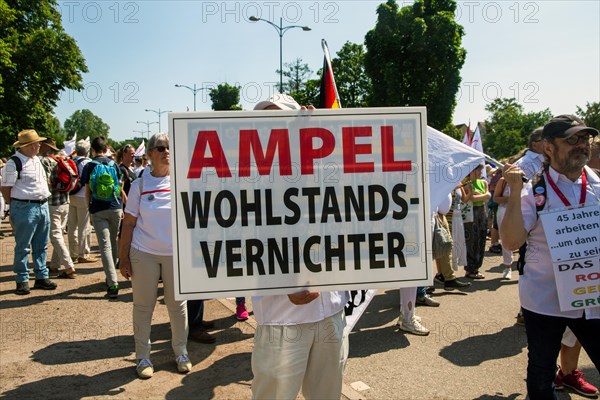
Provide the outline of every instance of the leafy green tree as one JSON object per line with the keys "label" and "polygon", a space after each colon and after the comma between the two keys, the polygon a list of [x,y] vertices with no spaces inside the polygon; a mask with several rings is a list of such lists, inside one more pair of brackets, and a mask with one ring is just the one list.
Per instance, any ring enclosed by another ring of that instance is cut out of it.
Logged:
{"label": "leafy green tree", "polygon": [[239,105],[240,99],[240,88],[236,86],[232,86],[227,83],[222,83],[224,84],[220,84],[215,88],[210,90],[210,96],[212,103],[212,109],[216,111],[223,110],[242,110],[241,106]]}
{"label": "leafy green tree", "polygon": [[70,140],[76,133],[78,139],[82,139],[88,136],[90,137],[90,141],[99,136],[104,136],[105,138],[109,138],[109,126],[100,118],[87,109],[75,111],[64,123],[64,128],[67,136]]}
{"label": "leafy green tree", "polygon": [[600,130],[600,102],[593,102],[591,103],[587,102],[585,110],[578,106],[577,105],[577,110],[576,114],[583,119],[586,125],[593,127]]}
{"label": "leafy green tree", "polygon": [[456,1],[452,0],[416,0],[414,4],[400,8],[395,0],[389,0],[377,8],[378,19],[375,28],[368,32],[365,39],[367,51],[365,58],[365,69],[372,82],[372,97],[369,101],[370,106],[427,106],[429,125],[437,129],[444,129],[451,121],[456,102],[456,95],[461,81],[460,70],[465,62],[466,50],[461,47],[464,34],[463,27],[455,22]]}
{"label": "leafy green tree", "polygon": [[55,0],[18,1],[14,0],[0,0],[0,154],[5,155],[12,153],[11,146],[20,130],[33,128],[41,132],[51,131],[54,123],[52,112],[59,98],[60,92],[65,89],[82,90],[82,73],[87,72],[85,60],[74,39],[65,33],[61,23],[61,17]]}
{"label": "leafy green tree", "polygon": [[365,71],[365,52],[363,44],[357,44],[347,41],[337,53],[335,57],[331,61],[337,88],[343,108],[349,108],[364,107],[368,105],[367,101],[371,88],[371,82]]}
{"label": "leafy green tree", "polygon": [[536,112],[524,113],[524,109],[522,105],[517,103],[515,98],[498,98],[486,106],[486,110],[492,115],[485,121],[486,133],[483,137],[483,147],[485,152],[497,158],[502,158],[514,155],[526,147],[528,137],[532,131],[538,127],[543,126],[552,116],[551,110],[547,109],[540,112]]}
{"label": "leafy green tree", "polygon": [[[310,79],[313,74],[313,72],[307,64],[303,62],[302,58],[298,58],[291,63],[284,63],[283,77],[285,78],[284,83],[284,91],[293,96],[294,93],[304,91],[305,87],[306,81]],[[279,70],[276,71],[279,75]]]}

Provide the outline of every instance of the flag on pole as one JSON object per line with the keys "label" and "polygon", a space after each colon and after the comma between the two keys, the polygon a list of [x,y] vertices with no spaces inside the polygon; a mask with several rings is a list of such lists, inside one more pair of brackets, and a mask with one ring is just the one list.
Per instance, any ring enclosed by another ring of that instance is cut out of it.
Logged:
{"label": "flag on pole", "polygon": [[140,145],[139,145],[134,154],[134,157],[137,157],[145,154],[145,143],[143,139]]}
{"label": "flag on pole", "polygon": [[[481,153],[483,153],[483,149],[481,135],[478,123],[474,132],[471,138],[470,148],[471,147]],[[484,180],[487,176],[487,174],[485,168],[482,171],[482,177]]]}
{"label": "flag on pole", "polygon": [[74,134],[73,139],[64,141],[63,146],[64,146],[62,151],[67,156],[72,154],[75,150],[76,141],[77,136],[78,135]]}
{"label": "flag on pole", "polygon": [[468,126],[466,131],[463,137],[462,142],[464,144],[468,146],[471,146],[472,138],[470,130],[470,126]]}
{"label": "flag on pole", "polygon": [[320,93],[319,108],[342,108],[334,77],[333,70],[331,64],[330,54],[325,39],[322,39],[322,46],[324,53],[323,71],[321,80]]}

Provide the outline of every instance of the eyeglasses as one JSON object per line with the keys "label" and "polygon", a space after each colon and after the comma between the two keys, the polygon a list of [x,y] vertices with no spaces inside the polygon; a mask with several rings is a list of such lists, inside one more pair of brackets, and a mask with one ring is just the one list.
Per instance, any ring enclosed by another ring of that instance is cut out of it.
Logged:
{"label": "eyeglasses", "polygon": [[585,135],[581,136],[577,135],[573,135],[568,138],[564,140],[570,145],[577,145],[580,141],[591,144],[593,141],[593,136],[589,135]]}
{"label": "eyeglasses", "polygon": [[167,146],[157,146],[153,148],[154,151],[154,149],[161,153],[167,151],[165,150],[169,150],[169,147]]}

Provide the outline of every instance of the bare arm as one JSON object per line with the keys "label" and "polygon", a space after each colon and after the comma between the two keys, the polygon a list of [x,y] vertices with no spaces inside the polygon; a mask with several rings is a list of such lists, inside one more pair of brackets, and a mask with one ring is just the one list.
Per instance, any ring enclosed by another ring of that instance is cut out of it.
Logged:
{"label": "bare arm", "polygon": [[130,256],[130,251],[133,231],[137,221],[137,218],[128,213],[124,213],[124,218],[122,222],[122,226],[121,237],[119,241],[119,269],[123,278],[129,279],[132,275],[132,270]]}
{"label": "bare arm", "polygon": [[507,203],[509,197],[503,195],[504,190],[506,185],[504,178],[500,178],[500,179],[497,184],[494,193],[494,201],[499,204],[503,204]]}
{"label": "bare arm", "polygon": [[[1,192],[6,204],[10,205],[11,201],[10,195],[12,190],[12,187],[10,186],[1,186],[0,189]],[[1,209],[0,211],[1,213]]]}
{"label": "bare arm", "polygon": [[521,205],[521,190],[523,186],[522,177],[524,175],[522,170],[515,166],[508,166],[504,173],[504,178],[510,189],[510,195],[508,198],[506,211],[500,229],[500,236],[504,247],[509,250],[516,250],[521,247],[526,240],[527,236],[527,232],[524,227]]}
{"label": "bare arm", "polygon": [[88,205],[89,206],[91,198],[91,191],[89,183],[85,185],[86,189],[85,197],[86,201],[86,205]]}

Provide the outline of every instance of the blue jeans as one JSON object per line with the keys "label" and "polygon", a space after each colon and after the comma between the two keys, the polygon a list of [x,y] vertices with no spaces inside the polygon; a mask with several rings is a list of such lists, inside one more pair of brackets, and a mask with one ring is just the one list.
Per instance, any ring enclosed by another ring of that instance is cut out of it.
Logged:
{"label": "blue jeans", "polygon": [[245,297],[236,297],[236,306],[239,306],[241,304],[245,304]]}
{"label": "blue jeans", "polygon": [[532,312],[523,308],[528,345],[527,389],[530,400],[538,400],[557,399],[553,383],[556,372],[556,362],[561,346],[562,337],[567,326],[571,329],[596,367],[600,372],[600,343],[598,339],[600,332],[600,319],[585,320],[585,317],[576,319],[548,316]]}
{"label": "blue jeans", "polygon": [[29,269],[28,260],[29,254],[31,251],[33,262],[33,267],[36,279],[48,279],[48,270],[46,266],[47,248],[49,239],[50,225],[50,220],[48,203],[42,204],[30,203],[12,200],[11,204],[10,217],[14,230],[15,239],[14,260],[14,271],[16,275],[16,283],[29,281]]}
{"label": "blue jeans", "polygon": [[100,248],[101,257],[104,270],[106,277],[106,282],[107,286],[118,285],[117,276],[115,266],[118,255],[117,238],[120,223],[122,214],[122,209],[111,209],[96,212],[90,216],[96,233],[98,244]]}

